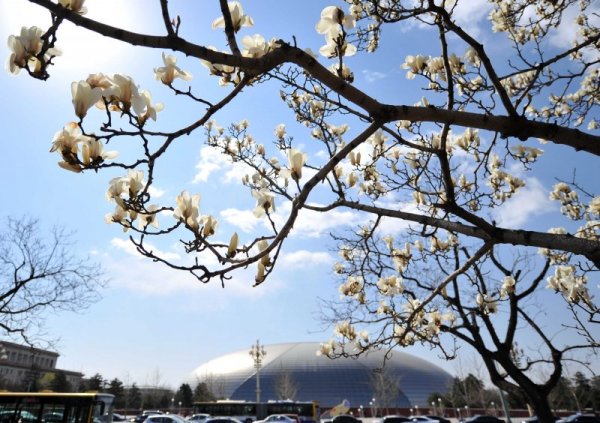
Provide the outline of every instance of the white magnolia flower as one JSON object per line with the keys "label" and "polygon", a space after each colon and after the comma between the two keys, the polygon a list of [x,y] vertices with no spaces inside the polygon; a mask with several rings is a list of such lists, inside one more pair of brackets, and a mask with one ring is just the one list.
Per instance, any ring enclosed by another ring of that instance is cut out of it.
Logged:
{"label": "white magnolia flower", "polygon": [[257,203],[253,213],[257,218],[263,217],[266,213],[270,213],[275,211],[274,197],[272,193],[267,189],[263,188],[264,189],[252,191],[252,195],[256,200]]}
{"label": "white magnolia flower", "polygon": [[285,124],[279,124],[275,129],[274,133],[277,138],[280,139],[284,138],[286,135],[286,129]]}
{"label": "white magnolia flower", "polygon": [[[228,6],[231,17],[232,22],[234,31],[237,32],[243,27],[250,27],[254,25],[253,19],[249,15],[244,15],[242,5],[237,1],[231,1],[233,2],[228,2]],[[213,29],[225,27],[225,20],[223,16],[221,16],[213,21],[212,26]]]}
{"label": "white magnolia flower", "polygon": [[326,343],[324,343],[320,344],[320,348],[318,352],[315,354],[319,355],[330,356],[334,351],[336,346],[334,341],[332,340],[331,340]]}
{"label": "white magnolia flower", "polygon": [[[7,42],[8,46],[12,52],[8,59],[7,66],[7,70],[14,75],[18,74],[21,68],[26,68],[31,72],[36,72],[40,70],[42,64],[36,56],[41,52],[44,44],[41,38],[43,34],[43,30],[35,26],[30,27],[22,27],[19,36],[10,35]],[[44,60],[48,60],[52,57],[62,54],[57,48],[49,48],[45,53]]]}
{"label": "white magnolia flower", "polygon": [[218,221],[211,215],[206,215],[201,218],[201,219],[203,226],[202,235],[206,238],[212,235],[216,232],[216,228],[218,224]]}
{"label": "white magnolia flower", "polygon": [[288,160],[290,168],[292,178],[297,181],[301,180],[302,174],[302,169],[307,159],[307,154],[300,151],[296,149],[290,149],[288,152]]}
{"label": "white magnolia flower", "polygon": [[92,139],[91,137],[82,135],[81,129],[79,127],[75,122],[70,122],[60,131],[55,134],[50,152],[58,152],[61,156],[63,160],[58,165],[70,171],[78,172],[82,171],[78,156],[79,150],[79,145]]}
{"label": "white magnolia flower", "polygon": [[81,81],[77,82],[72,82],[71,86],[72,100],[76,115],[82,120],[86,115],[88,110],[102,98],[102,90],[98,87],[92,87],[87,81]]}
{"label": "white magnolia flower", "polygon": [[487,315],[492,314],[497,312],[497,301],[492,298],[486,294],[478,293],[476,297],[476,303],[483,313]]}
{"label": "white magnolia flower", "polygon": [[332,64],[328,69],[334,74],[346,81],[352,83],[354,80],[354,75],[352,71],[347,65],[346,63],[342,63],[341,69],[339,64]]}
{"label": "white magnolia flower", "polygon": [[337,36],[341,31],[339,27],[340,25],[349,29],[355,27],[355,19],[353,15],[346,15],[339,7],[333,6],[328,6],[322,10],[320,19],[315,27],[316,31],[320,34],[327,34],[333,31]]}
{"label": "white magnolia flower", "polygon": [[147,226],[152,226],[157,229],[159,228],[159,224],[158,220],[157,205],[153,204],[147,207],[148,213],[143,213],[139,214],[139,218],[138,225],[139,229],[143,229],[149,227]]}
{"label": "white magnolia flower", "polygon": [[139,192],[144,188],[145,184],[143,180],[144,172],[138,170],[130,169],[125,179],[128,187],[128,193],[130,198],[136,197]]}
{"label": "white magnolia flower", "polygon": [[502,298],[506,297],[510,294],[515,292],[515,285],[516,283],[515,278],[509,275],[504,278],[500,293],[500,295]]}
{"label": "white magnolia flower", "polygon": [[227,257],[232,258],[236,255],[238,246],[239,238],[237,232],[234,232],[231,238],[228,246]]}
{"label": "white magnolia flower", "polygon": [[600,216],[600,196],[597,196],[591,200],[588,206],[588,212],[593,215]]}
{"label": "white magnolia flower", "polygon": [[113,213],[106,214],[104,219],[106,223],[110,224],[113,223],[120,223],[123,227],[123,231],[126,232],[130,228],[130,224],[127,220],[128,216],[128,212],[119,205],[117,205]]}
{"label": "white magnolia flower", "polygon": [[114,201],[120,205],[123,203],[121,196],[127,192],[129,188],[127,178],[123,177],[117,177],[112,179],[111,179],[110,183],[105,195],[108,201]]}
{"label": "white magnolia flower", "polygon": [[113,85],[111,92],[112,96],[113,105],[116,109],[128,112],[130,109],[134,100],[139,96],[138,88],[137,86],[131,77],[125,75],[115,74],[112,79]]}
{"label": "white magnolia flower", "polygon": [[155,121],[157,117],[157,113],[164,109],[163,103],[155,103],[153,106],[152,102],[151,95],[149,91],[143,90],[137,96],[132,99],[132,105],[135,113],[136,113],[139,124],[144,124],[149,118]]}
{"label": "white magnolia flower", "polygon": [[191,197],[188,192],[184,190],[176,199],[177,206],[174,212],[174,217],[178,220],[183,222],[196,231],[199,229],[199,209],[200,195],[196,194]]}
{"label": "white magnolia flower", "polygon": [[255,34],[251,36],[246,36],[242,38],[242,43],[245,48],[242,50],[242,55],[247,57],[258,58],[264,55],[270,51],[270,47],[263,36],[259,34]]}
{"label": "white magnolia flower", "polygon": [[99,164],[107,160],[114,159],[119,154],[115,151],[104,151],[104,146],[102,142],[96,139],[91,137],[86,137],[88,138],[83,140],[82,153],[82,161],[86,166]]}
{"label": "white magnolia flower", "polygon": [[429,60],[429,56],[425,57],[421,55],[414,56],[410,55],[406,57],[405,62],[402,66],[402,68],[410,70],[407,73],[407,79],[414,79],[415,75],[423,71],[427,66],[427,61]]}
{"label": "white magnolia flower", "polygon": [[83,5],[85,2],[85,0],[59,0],[58,3],[62,6],[72,11],[81,15],[83,15],[87,13],[87,8]]}
{"label": "white magnolia flower", "polygon": [[175,78],[179,78],[183,80],[188,81],[192,79],[192,75],[188,72],[184,71],[176,66],[177,57],[170,55],[166,55],[163,51],[162,56],[164,66],[159,68],[154,69],[156,79],[161,80],[164,84],[169,85],[173,82]]}
{"label": "white magnolia flower", "polygon": [[320,54],[328,58],[343,56],[352,56],[357,53],[357,48],[352,44],[347,44],[345,36],[341,33],[330,32],[325,35],[326,44],[319,49]]}

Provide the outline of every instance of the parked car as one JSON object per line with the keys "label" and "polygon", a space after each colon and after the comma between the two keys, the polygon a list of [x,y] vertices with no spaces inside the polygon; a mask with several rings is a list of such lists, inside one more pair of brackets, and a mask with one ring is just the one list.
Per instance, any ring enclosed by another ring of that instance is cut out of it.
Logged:
{"label": "parked car", "polygon": [[295,419],[286,415],[282,414],[273,414],[275,415],[270,415],[263,420],[259,420],[254,423],[297,423]]}
{"label": "parked car", "polygon": [[444,417],[435,415],[427,415],[424,417],[427,417],[433,420],[435,420],[439,422],[440,423],[450,423],[452,422],[448,419]]}
{"label": "parked car", "polygon": [[200,413],[202,414],[195,414],[188,417],[187,418],[188,421],[198,423],[203,423],[211,416],[208,414],[204,414]]}
{"label": "parked car", "polygon": [[[533,416],[522,420],[522,422],[520,423],[539,423],[539,420],[537,416]],[[553,418],[554,422],[558,421],[560,419],[556,416],[551,417]]]}
{"label": "parked car", "polygon": [[241,421],[235,418],[231,417],[212,417],[205,420],[204,423],[242,423]]}
{"label": "parked car", "polygon": [[117,413],[113,413],[112,415],[112,419],[114,422],[119,421],[125,421],[127,420],[126,416]]}
{"label": "parked car", "polygon": [[505,421],[494,416],[490,415],[476,415],[471,417],[464,420],[461,420],[461,422],[468,423],[505,423]]}
{"label": "parked car", "polygon": [[557,420],[556,423],[600,423],[600,417],[593,414],[587,414],[577,413],[563,419]]}
{"label": "parked car", "polygon": [[135,416],[129,419],[130,422],[135,423],[144,423],[149,416],[156,415],[160,415],[164,414],[161,411],[157,410],[144,410],[141,415]]}
{"label": "parked car", "polygon": [[412,421],[408,418],[409,417],[399,415],[387,415],[378,420],[378,423],[403,423]]}
{"label": "parked car", "polygon": [[412,415],[414,416],[409,416],[409,420],[412,422],[421,423],[441,423],[436,419],[434,419],[429,417],[425,415],[420,415],[416,416]]}
{"label": "parked car", "polygon": [[350,415],[340,415],[333,417],[331,420],[332,423],[362,423],[362,421]]}
{"label": "parked car", "polygon": [[178,415],[174,414],[157,414],[155,415],[151,415],[147,417],[144,423],[186,423],[186,420],[182,417]]}

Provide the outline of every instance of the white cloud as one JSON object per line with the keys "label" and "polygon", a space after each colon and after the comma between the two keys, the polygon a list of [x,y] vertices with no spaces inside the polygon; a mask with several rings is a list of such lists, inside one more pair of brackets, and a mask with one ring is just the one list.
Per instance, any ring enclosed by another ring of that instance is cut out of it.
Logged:
{"label": "white cloud", "polygon": [[[575,24],[575,20],[581,12],[578,4],[573,4],[564,11],[560,24],[550,32],[549,40],[552,45],[561,48],[571,48],[573,40],[582,41],[582,37],[578,34],[579,26]],[[597,27],[600,23],[600,6],[597,4],[591,4],[587,8],[585,13],[591,25]],[[598,54],[596,49],[585,49],[583,52],[587,59],[591,60],[597,58]]]}
{"label": "white cloud", "polygon": [[315,252],[304,250],[299,250],[294,252],[285,254],[279,259],[279,265],[282,265],[289,269],[302,268],[324,265],[331,265],[335,260],[328,252]]}
{"label": "white cloud", "polygon": [[193,183],[207,182],[213,173],[222,172],[221,182],[230,183],[240,183],[244,176],[253,172],[251,168],[240,162],[233,163],[229,157],[223,154],[213,147],[209,146],[205,146],[200,149],[200,159],[196,166],[197,172],[193,180]]}
{"label": "white cloud", "polygon": [[494,218],[500,226],[508,228],[517,228],[521,227],[530,219],[536,216],[555,211],[556,206],[548,197],[548,190],[544,188],[538,179],[534,178],[529,178],[525,180],[526,186],[519,191],[516,195],[495,211]]}
{"label": "white cloud", "polygon": [[364,77],[368,83],[372,83],[382,79],[386,78],[386,74],[381,72],[369,70],[367,69],[368,70],[363,70],[362,73]]}
{"label": "white cloud", "polygon": [[[457,24],[474,38],[479,38],[481,35],[483,30],[483,26],[489,26],[489,22],[487,21],[487,17],[492,8],[492,6],[488,0],[471,0],[459,2],[453,13],[453,18]],[[484,20],[483,24],[480,23]]]}
{"label": "white cloud", "polygon": [[220,216],[226,221],[232,225],[239,228],[243,231],[247,233],[254,231],[256,227],[261,221],[255,217],[251,210],[241,210],[233,208],[228,208],[220,211]]}
{"label": "white cloud", "polygon": [[194,183],[207,182],[211,174],[224,168],[231,166],[230,161],[222,154],[214,148],[209,146],[206,146],[200,149],[200,160],[196,166],[197,172],[193,180]]}
{"label": "white cloud", "polygon": [[[302,209],[292,229],[291,236],[295,236],[309,238],[318,238],[324,235],[328,235],[332,231],[344,227],[357,225],[360,221],[365,219],[358,213],[347,210],[332,210],[322,213],[310,210]],[[281,207],[274,219],[279,228],[282,226],[291,209],[291,202],[286,202]]]}
{"label": "white cloud", "polygon": [[[111,280],[111,287],[125,289],[139,294],[153,296],[166,296],[178,294],[197,295],[199,301],[206,302],[203,306],[215,306],[219,304],[224,305],[227,299],[246,298],[255,298],[275,294],[284,284],[276,278],[269,279],[269,289],[261,289],[253,288],[255,267],[253,266],[235,272],[230,280],[225,281],[225,289],[223,289],[220,280],[215,280],[205,284],[197,280],[194,276],[187,272],[173,269],[161,263],[157,263],[140,255],[136,250],[134,245],[129,240],[116,238],[111,241],[112,250],[108,252],[104,252],[101,257],[105,271]],[[152,247],[154,252],[176,264],[182,264],[184,260],[176,251],[165,252]],[[217,262],[212,256],[202,255],[200,262],[212,268],[218,266]]]}
{"label": "white cloud", "polygon": [[[318,238],[324,235],[328,235],[332,230],[350,225],[351,226],[358,224],[361,220],[360,214],[352,211],[332,210],[322,213],[304,209],[301,210],[292,230],[290,236],[309,238]],[[266,218],[259,219],[254,216],[251,210],[243,210],[232,208],[222,210],[221,216],[230,224],[238,228],[247,233],[252,232],[260,227],[271,228]],[[291,202],[286,202],[277,205],[276,212],[272,215],[272,219],[279,228],[283,226],[289,215],[291,208]]]}
{"label": "white cloud", "polygon": [[[132,242],[127,239],[119,238],[113,238],[110,242],[112,247],[138,259],[143,259],[143,257],[137,250],[135,246]],[[146,247],[157,255],[164,258],[168,260],[176,261],[181,259],[180,255],[174,252],[168,252],[162,251],[151,244],[146,243]]]}
{"label": "white cloud", "polygon": [[153,185],[149,188],[148,193],[154,198],[160,198],[164,196],[165,192],[165,190],[160,189]]}

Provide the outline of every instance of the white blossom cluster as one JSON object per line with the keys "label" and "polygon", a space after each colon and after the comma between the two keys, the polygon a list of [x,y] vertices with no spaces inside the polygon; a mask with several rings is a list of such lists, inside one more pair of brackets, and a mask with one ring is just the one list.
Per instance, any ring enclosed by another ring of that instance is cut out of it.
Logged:
{"label": "white blossom cluster", "polygon": [[43,57],[39,57],[42,51],[45,42],[42,40],[43,30],[35,26],[31,27],[22,27],[20,34],[16,36],[10,35],[8,39],[8,46],[11,52],[7,62],[7,68],[9,72],[16,75],[24,68],[35,74],[40,72],[44,63],[61,54],[60,50],[56,48],[50,48],[45,51]]}
{"label": "white blossom cluster", "polygon": [[316,31],[325,36],[326,44],[319,49],[320,54],[326,57],[331,58],[343,56],[353,56],[357,51],[356,46],[347,42],[346,30],[354,28],[355,24],[355,19],[353,14],[345,14],[339,7],[333,6],[328,6],[322,10],[320,19],[315,27]]}
{"label": "white blossom cluster", "polygon": [[569,302],[576,303],[582,302],[589,306],[592,306],[592,300],[587,287],[587,277],[584,275],[577,275],[575,266],[569,265],[556,266],[554,275],[547,278],[548,288],[552,289],[563,294],[563,295]]}

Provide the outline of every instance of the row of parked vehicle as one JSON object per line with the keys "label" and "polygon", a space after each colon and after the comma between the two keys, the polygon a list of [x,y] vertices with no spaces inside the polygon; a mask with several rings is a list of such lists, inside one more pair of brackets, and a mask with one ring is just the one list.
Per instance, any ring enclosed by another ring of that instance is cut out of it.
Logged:
{"label": "row of parked vehicle", "polygon": [[[207,414],[195,414],[186,418],[175,414],[166,414],[157,410],[145,410],[142,414],[128,419],[124,416],[117,414],[113,414],[113,421],[117,422],[144,423],[246,423],[232,417],[212,417]],[[269,416],[263,420],[258,420],[252,423],[302,423],[297,414],[279,414]]]}
{"label": "row of parked vehicle", "polygon": [[[440,416],[430,415],[408,416],[409,417],[398,415],[388,415],[374,421],[374,423],[451,423],[450,420]],[[323,420],[322,423],[363,423],[360,419],[350,415],[339,415],[327,420]]]}
{"label": "row of parked vehicle", "polygon": [[[600,423],[600,416],[593,414],[576,413],[567,417],[561,418],[554,416],[555,423]],[[535,416],[524,420],[520,423],[538,423],[539,419]]]}
{"label": "row of parked vehicle", "polygon": [[[374,423],[451,423],[449,419],[441,416],[431,415],[407,416],[393,415],[388,415],[374,421]],[[577,413],[561,419],[555,416],[555,423],[600,423],[600,417],[593,414],[587,414]],[[504,420],[492,415],[476,415],[469,418],[459,420],[459,423],[506,423]],[[363,423],[360,419],[350,415],[339,415],[328,420],[324,420],[323,423]],[[538,418],[535,416],[530,418],[522,420],[521,423],[538,423]]]}
{"label": "row of parked vehicle", "polygon": [[119,414],[113,413],[113,422],[146,423],[242,423],[235,419],[227,417],[223,418],[212,418],[207,414],[196,414],[185,418],[176,414],[168,414],[158,410],[145,410],[139,415],[128,418]]}

